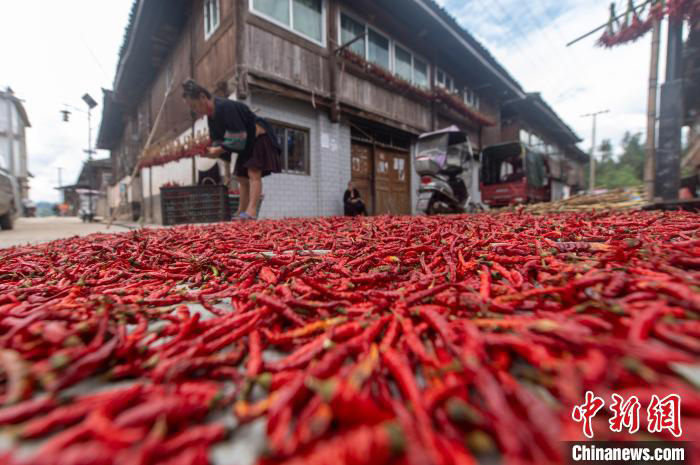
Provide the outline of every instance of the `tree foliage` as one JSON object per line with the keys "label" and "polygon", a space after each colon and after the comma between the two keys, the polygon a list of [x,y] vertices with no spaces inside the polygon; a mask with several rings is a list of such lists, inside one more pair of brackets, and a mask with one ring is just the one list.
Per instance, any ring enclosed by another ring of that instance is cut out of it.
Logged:
{"label": "tree foliage", "polygon": [[613,152],[613,146],[611,141],[606,139],[600,145],[598,150],[600,155],[596,157],[596,187],[613,189],[615,188],[636,186],[643,183],[644,175],[645,145],[640,133],[632,134],[627,132],[621,141],[622,153],[616,157]]}

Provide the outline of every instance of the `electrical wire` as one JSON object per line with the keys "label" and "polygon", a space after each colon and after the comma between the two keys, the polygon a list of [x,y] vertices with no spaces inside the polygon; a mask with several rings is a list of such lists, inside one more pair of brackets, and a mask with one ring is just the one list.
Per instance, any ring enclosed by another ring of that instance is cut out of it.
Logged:
{"label": "electrical wire", "polygon": [[[540,55],[529,52],[524,49],[519,40],[515,39],[512,43],[518,51],[524,56],[535,59],[543,69],[548,66]],[[489,7],[481,0],[475,0],[480,5],[482,9],[494,24],[498,24],[502,22],[494,16]],[[554,82],[550,73],[544,73],[545,80],[550,87]],[[519,28],[517,28],[523,41],[528,42],[527,38]]]}

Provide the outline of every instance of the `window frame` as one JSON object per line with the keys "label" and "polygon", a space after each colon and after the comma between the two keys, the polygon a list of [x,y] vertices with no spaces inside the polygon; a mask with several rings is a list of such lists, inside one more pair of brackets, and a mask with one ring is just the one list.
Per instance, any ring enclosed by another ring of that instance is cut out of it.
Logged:
{"label": "window frame", "polygon": [[365,22],[366,35],[365,46],[365,60],[373,64],[378,66],[382,66],[381,64],[370,61],[369,56],[370,30],[379,36],[387,40],[388,45],[388,68],[384,68],[393,74],[394,62],[394,57],[393,42],[390,36],[384,33],[376,28],[370,26]]}
{"label": "window frame", "polygon": [[[319,46],[326,49],[327,35],[327,0],[321,0],[321,40],[319,41],[294,29],[294,23],[293,0],[288,0],[289,6],[289,24],[286,24],[256,9],[254,5],[255,0],[249,0],[249,9],[250,13],[263,19],[279,27]],[[338,26],[339,34],[341,28]]]}
{"label": "window frame", "polygon": [[[204,37],[205,41],[209,40],[214,34],[218,29],[221,23],[221,15],[220,0],[204,0],[203,6],[204,14],[203,21],[204,19]],[[209,30],[207,30],[207,21],[209,13],[208,6],[212,4],[216,6],[217,15],[216,18],[217,20],[215,25],[210,26]]]}
{"label": "window frame", "polygon": [[[436,66],[436,77],[435,82],[436,86],[441,87],[449,92],[454,93],[456,89],[454,78],[442,68]],[[441,84],[438,80],[437,73],[438,71],[443,74],[443,79],[445,81]],[[448,87],[448,81],[450,84]]]}
{"label": "window frame", "polygon": [[[413,79],[412,84],[420,88],[429,89],[433,88],[432,87],[431,80],[431,66],[429,61],[425,59],[421,56],[414,53],[412,54],[413,60],[413,64],[412,69],[413,75]],[[426,65],[426,71],[427,85],[424,87],[416,83],[415,73],[416,67],[416,57],[420,61]]]}
{"label": "window frame", "polygon": [[479,111],[480,107],[480,99],[478,94],[468,86],[464,86],[462,93],[464,103],[473,108]]}
{"label": "window frame", "polygon": [[393,39],[389,36],[392,60],[391,65],[391,70],[392,74],[397,75],[396,70],[395,58],[396,54],[395,50],[397,46],[411,54],[411,78],[410,83],[415,86],[420,88],[424,88],[416,83],[415,78],[415,64],[416,58],[427,66],[427,89],[431,89],[431,66],[429,61],[419,54],[415,53],[411,48],[406,46],[401,42]]}
{"label": "window frame", "polygon": [[[311,132],[310,128],[296,125],[278,120],[270,119],[266,119],[273,128],[280,127],[285,130],[285,140],[282,149],[282,170],[281,174],[304,176],[311,176]],[[289,159],[288,157],[287,134],[287,130],[292,130],[302,132],[307,135],[307,140],[305,158],[306,171],[289,170],[287,167]]]}
{"label": "window frame", "polygon": [[409,66],[410,68],[410,76],[407,82],[413,83],[414,79],[414,55],[410,49],[394,41],[392,48],[390,42],[390,47],[393,52],[393,59],[390,64],[390,68],[393,68],[391,72],[396,76],[402,79],[405,79],[405,77],[398,74],[397,67],[397,56],[396,49],[397,47],[408,53],[410,60]]}
{"label": "window frame", "polygon": [[[368,62],[380,66],[382,66],[369,60],[369,36],[370,30],[388,40],[389,44],[389,68],[387,69],[392,75],[399,76],[396,71],[396,47],[398,46],[411,54],[411,78],[409,82],[416,87],[431,89],[432,87],[431,79],[434,68],[428,59],[417,53],[410,47],[408,47],[382,30],[369,24],[366,20],[349,11],[339,8],[337,21],[339,26],[338,29],[337,39],[339,46],[343,46],[342,37],[342,16],[344,15],[353,21],[364,26],[365,39],[364,40],[364,53],[362,58]],[[415,83],[415,58],[427,65],[427,87],[423,87]]]}
{"label": "window frame", "polygon": [[[363,21],[359,18],[351,14],[345,12],[339,11],[338,18],[338,46],[342,46],[344,44],[342,36],[343,32],[342,23],[342,18],[343,14],[356,23],[362,25],[364,29],[364,36],[362,41],[364,46],[363,55],[363,59],[367,60],[368,48],[368,39],[369,39],[367,27],[367,23]],[[352,46],[347,49],[353,51]]]}

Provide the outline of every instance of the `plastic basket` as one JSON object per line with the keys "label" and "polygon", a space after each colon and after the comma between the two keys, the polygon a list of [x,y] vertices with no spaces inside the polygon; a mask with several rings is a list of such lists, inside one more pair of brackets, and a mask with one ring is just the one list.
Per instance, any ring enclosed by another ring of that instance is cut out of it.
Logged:
{"label": "plastic basket", "polygon": [[224,186],[204,186],[170,187],[160,189],[163,224],[168,225],[200,223],[207,223],[227,221],[231,220],[231,211],[228,199],[228,189]]}

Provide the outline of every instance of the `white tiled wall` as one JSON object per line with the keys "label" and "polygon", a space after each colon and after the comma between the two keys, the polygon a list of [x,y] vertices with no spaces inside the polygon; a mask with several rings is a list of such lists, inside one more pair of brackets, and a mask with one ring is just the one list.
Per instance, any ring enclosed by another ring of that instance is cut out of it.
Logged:
{"label": "white tiled wall", "polygon": [[260,214],[260,218],[274,218],[343,215],[342,195],[351,176],[350,149],[350,130],[348,126],[332,123],[325,110],[315,109],[309,104],[266,94],[254,94],[247,103],[262,117],[308,129],[310,138],[310,175],[284,174],[273,174],[265,178],[263,184],[264,200]]}

